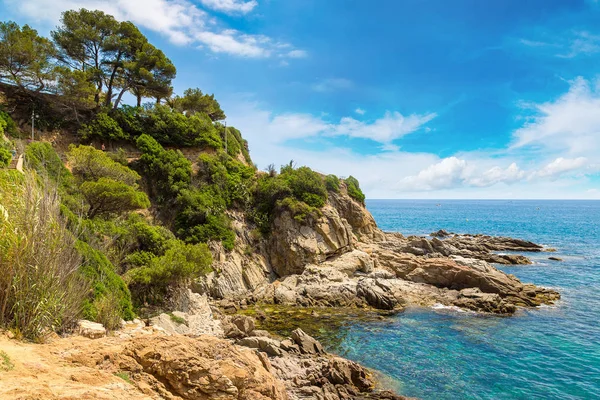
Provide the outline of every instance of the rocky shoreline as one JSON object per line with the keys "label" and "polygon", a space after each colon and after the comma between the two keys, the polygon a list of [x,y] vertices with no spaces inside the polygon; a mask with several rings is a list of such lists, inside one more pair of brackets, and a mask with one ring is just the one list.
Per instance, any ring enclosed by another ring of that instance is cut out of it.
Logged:
{"label": "rocky shoreline", "polygon": [[[388,391],[377,390],[373,373],[355,362],[327,353],[318,341],[305,332],[310,318],[332,311],[354,310],[372,318],[384,318],[385,313],[397,313],[410,306],[449,306],[484,313],[511,315],[520,307],[534,307],[555,302],[561,295],[556,291],[524,283],[492,265],[524,265],[532,262],[525,256],[513,253],[552,251],[534,243],[513,238],[451,233],[439,230],[424,238],[380,231],[367,209],[343,192],[330,194],[327,204],[317,213],[299,221],[289,210],[281,209],[274,221],[270,236],[258,239],[242,214],[230,213],[238,237],[234,251],[226,251],[218,244],[212,244],[213,271],[171,297],[168,309],[174,310],[149,319],[123,325],[123,329],[108,336],[102,327],[92,323],[81,323],[79,333],[87,337],[55,338],[51,345],[57,364],[68,362],[90,374],[92,370],[104,377],[103,392],[86,386],[84,379],[71,396],[46,396],[46,388],[28,387],[27,374],[11,374],[12,384],[0,383],[0,395],[18,398],[73,398],[117,399],[140,398],[163,399],[231,399],[316,400],[405,399]],[[260,308],[283,307],[290,311],[286,332],[274,328],[274,319]],[[114,384],[114,375],[125,376],[132,387]],[[294,318],[293,310],[312,310],[303,318]],[[52,377],[53,381],[79,375],[65,374]],[[327,323],[335,326],[332,318]]]}

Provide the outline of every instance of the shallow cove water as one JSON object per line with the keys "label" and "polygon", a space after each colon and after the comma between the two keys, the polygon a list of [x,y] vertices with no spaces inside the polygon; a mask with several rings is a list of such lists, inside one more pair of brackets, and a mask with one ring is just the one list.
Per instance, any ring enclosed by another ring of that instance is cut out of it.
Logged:
{"label": "shallow cove water", "polygon": [[[458,201],[372,200],[367,202],[367,207],[383,230],[422,235],[441,229],[461,233],[481,233],[516,237],[534,241],[557,249],[556,253],[528,253],[534,264],[526,266],[499,266],[505,272],[513,274],[523,281],[558,289],[563,299],[555,306],[519,311],[512,317],[485,316],[446,309],[413,308],[382,321],[360,321],[339,327],[334,340],[320,338],[330,350],[377,370],[388,376],[399,394],[429,399],[600,399],[600,201]],[[549,256],[561,257],[562,262],[548,260]]]}

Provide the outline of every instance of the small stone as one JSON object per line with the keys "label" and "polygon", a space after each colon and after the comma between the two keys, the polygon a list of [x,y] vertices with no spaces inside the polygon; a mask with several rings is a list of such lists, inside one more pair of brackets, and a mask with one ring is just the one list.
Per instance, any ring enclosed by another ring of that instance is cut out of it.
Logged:
{"label": "small stone", "polygon": [[79,335],[90,338],[91,339],[95,339],[100,338],[106,336],[106,330],[102,324],[101,324],[86,320],[79,320],[77,324],[78,324],[78,331]]}
{"label": "small stone", "polygon": [[556,261],[563,261],[563,259],[558,257],[555,257],[551,256],[553,257],[548,257],[549,260]]}

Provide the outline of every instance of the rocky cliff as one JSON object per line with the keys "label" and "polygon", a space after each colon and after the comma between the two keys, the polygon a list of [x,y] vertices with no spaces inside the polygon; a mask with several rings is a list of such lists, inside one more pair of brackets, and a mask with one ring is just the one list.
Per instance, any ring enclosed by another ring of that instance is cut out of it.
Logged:
{"label": "rocky cliff", "polygon": [[372,216],[363,205],[348,196],[343,189],[339,194],[330,192],[327,203],[320,211],[302,220],[295,218],[289,210],[281,209],[273,220],[271,234],[266,238],[253,238],[242,214],[233,214],[238,240],[236,250],[230,253],[214,247],[216,271],[197,283],[196,290],[207,293],[214,297],[249,303],[257,302],[309,306],[345,307],[349,306],[396,310],[411,304],[429,306],[436,304],[455,306],[480,312],[513,313],[518,305],[530,307],[552,302],[560,297],[557,292],[521,282],[515,277],[499,270],[489,263],[508,264],[528,264],[530,259],[522,255],[498,253],[502,251],[544,251],[543,247],[523,240],[479,235],[458,235],[440,231],[426,237],[405,237],[398,233],[385,233],[378,228]]}

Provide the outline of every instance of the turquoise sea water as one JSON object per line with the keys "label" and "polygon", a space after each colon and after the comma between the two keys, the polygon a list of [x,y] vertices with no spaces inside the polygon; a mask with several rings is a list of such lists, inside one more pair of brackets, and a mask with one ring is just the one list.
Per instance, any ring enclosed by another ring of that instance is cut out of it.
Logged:
{"label": "turquoise sea water", "polygon": [[[414,308],[381,322],[359,323],[342,328],[339,334],[342,340],[332,349],[340,354],[384,373],[401,394],[426,399],[600,399],[600,201],[421,201],[373,200],[366,203],[382,230],[412,234],[426,234],[442,228],[453,232],[504,235],[527,239],[556,248],[557,253],[528,253],[535,265],[500,268],[524,281],[555,288],[561,292],[562,300],[555,306],[519,311],[512,317],[491,316],[450,310]],[[563,262],[548,261],[550,254],[562,258]]]}

